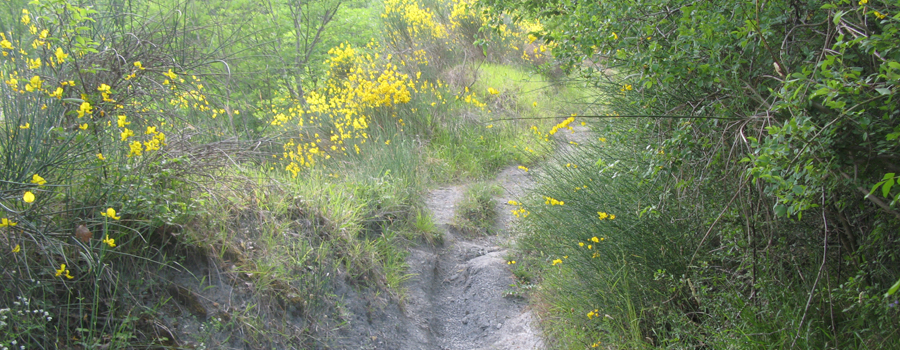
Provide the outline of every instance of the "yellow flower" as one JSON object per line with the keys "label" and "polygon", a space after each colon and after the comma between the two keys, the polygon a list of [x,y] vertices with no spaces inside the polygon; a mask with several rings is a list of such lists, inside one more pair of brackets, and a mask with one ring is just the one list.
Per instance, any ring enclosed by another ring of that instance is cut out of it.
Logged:
{"label": "yellow flower", "polygon": [[518,170],[519,169],[526,171],[526,172],[530,170],[526,167],[524,166],[519,165],[521,166],[518,166]]}
{"label": "yellow flower", "polygon": [[134,67],[138,68],[139,70],[143,70],[145,69],[140,61],[137,61],[133,63]]}
{"label": "yellow flower", "polygon": [[29,129],[30,127],[30,123],[25,123],[27,124],[21,125],[18,127],[21,129]]}
{"label": "yellow flower", "polygon": [[101,212],[101,215],[108,218],[115,220],[119,220],[120,218],[120,216],[116,216],[116,210],[110,207],[105,212]]}
{"label": "yellow flower", "polygon": [[57,60],[57,63],[64,63],[67,57],[69,56],[61,49],[63,48],[58,47],[55,52],[55,56]]}
{"label": "yellow flower", "polygon": [[0,48],[10,50],[14,49],[14,47],[12,45],[8,40],[4,39],[2,40],[0,40]]}
{"label": "yellow flower", "polygon": [[69,279],[73,279],[74,277],[70,275],[70,270],[66,269],[66,265],[65,264],[61,264],[61,268],[60,269],[56,271],[56,275],[58,277],[62,275]]}
{"label": "yellow flower", "polygon": [[554,266],[558,264],[561,264],[562,262],[562,260],[560,259],[556,259],[552,261],[552,265],[554,265]]}
{"label": "yellow flower", "polygon": [[97,155],[96,155],[99,160],[105,160],[105,158],[102,153],[97,153]]}
{"label": "yellow flower", "polygon": [[57,87],[55,91],[53,93],[49,94],[49,97],[54,97],[60,100],[63,93],[63,89],[61,87]]}
{"label": "yellow flower", "polygon": [[162,74],[170,79],[175,80],[177,76],[176,75],[170,68],[167,73],[164,73]]}
{"label": "yellow flower", "polygon": [[131,130],[127,128],[125,128],[124,131],[122,131],[120,135],[121,137],[121,141],[126,141],[128,137],[134,136],[134,132]]}
{"label": "yellow flower", "polygon": [[0,219],[0,227],[8,227],[6,226],[12,227],[17,225],[17,223],[12,221],[7,218],[4,218]]}
{"label": "yellow flower", "polygon": [[489,94],[494,95],[496,95],[500,93],[500,92],[492,87],[489,87],[488,90]]}
{"label": "yellow flower", "polygon": [[591,238],[591,241],[597,243],[599,243],[599,238],[595,236]]}
{"label": "yellow flower", "polygon": [[92,112],[92,107],[90,103],[86,101],[80,105],[78,112],[78,118],[84,117],[85,114],[91,114]]}
{"label": "yellow flower", "polygon": [[26,191],[23,196],[23,200],[27,203],[31,203],[34,202],[35,198],[35,195],[30,191]]}
{"label": "yellow flower", "polygon": [[12,249],[12,253],[17,253],[21,251],[21,248],[19,244],[18,244]]}
{"label": "yellow flower", "polygon": [[109,238],[109,235],[107,234],[105,239],[102,240],[102,242],[107,244],[111,248],[116,246],[114,239]]}
{"label": "yellow flower", "polygon": [[577,243],[579,244],[579,247],[583,247],[584,245],[584,243],[582,242]]}
{"label": "yellow flower", "polygon": [[61,264],[61,265],[60,269],[56,270],[56,272],[55,276],[57,277],[64,276],[69,279],[73,279],[74,277],[70,275],[70,271],[67,269],[65,264]]}
{"label": "yellow flower", "polygon": [[509,265],[516,264],[516,261],[512,260],[513,261],[508,261],[507,264]]}
{"label": "yellow flower", "polygon": [[153,134],[157,133],[156,128],[157,127],[152,126],[148,126],[146,131],[145,134]]}
{"label": "yellow flower", "polygon": [[118,116],[117,123],[119,127],[124,127],[131,124],[130,122],[127,122],[127,116],[123,115],[119,115],[121,116]]}
{"label": "yellow flower", "polygon": [[553,206],[556,205],[560,205],[560,206],[564,205],[564,201],[560,201],[551,197],[549,197],[545,196],[545,204]]}
{"label": "yellow flower", "polygon": [[141,156],[143,151],[143,148],[140,141],[134,141],[129,145],[130,151],[127,157],[137,156]]}
{"label": "yellow flower", "polygon": [[868,0],[861,0],[857,3],[860,5],[864,5],[868,3]]}
{"label": "yellow flower", "polygon": [[877,18],[882,19],[886,18],[886,15],[883,14],[877,11],[874,11],[873,13]]}
{"label": "yellow flower", "polygon": [[40,76],[35,75],[35,76],[31,78],[29,82],[26,86],[25,89],[30,92],[31,91],[41,89],[43,81],[40,77]]}
{"label": "yellow flower", "polygon": [[46,184],[46,180],[37,174],[34,174],[32,179],[31,182],[40,185],[42,185]]}
{"label": "yellow flower", "polygon": [[35,70],[35,69],[39,69],[42,65],[42,63],[40,57],[33,59],[27,59],[28,64],[30,69]]}
{"label": "yellow flower", "polygon": [[612,33],[613,37],[614,40],[618,40],[618,35],[614,32]]}
{"label": "yellow flower", "polygon": [[390,145],[390,140],[386,140],[385,143],[385,145]]}
{"label": "yellow flower", "polygon": [[84,130],[86,130],[88,128],[88,124],[86,123],[79,125],[79,129]]}

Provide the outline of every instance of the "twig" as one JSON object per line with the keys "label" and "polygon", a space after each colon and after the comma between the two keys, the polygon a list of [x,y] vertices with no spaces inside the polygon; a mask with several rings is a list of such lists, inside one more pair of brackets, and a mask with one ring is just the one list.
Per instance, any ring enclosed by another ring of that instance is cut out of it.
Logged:
{"label": "twig", "polygon": [[546,119],[556,119],[564,117],[587,118],[595,118],[599,119],[614,118],[647,118],[670,119],[705,119],[728,120],[744,120],[748,118],[733,118],[719,117],[697,116],[682,116],[660,115],[611,115],[607,116],[593,115],[577,115],[573,116],[563,116],[541,117],[531,117],[509,118],[494,119],[493,121],[487,122],[484,124],[492,123],[497,121],[514,120],[523,120]]}
{"label": "twig", "polygon": [[[827,259],[828,230],[827,225],[827,220],[825,216],[825,212],[823,209],[822,213],[825,233],[824,235],[823,252],[823,258],[818,273],[811,290],[809,294],[808,300],[805,307],[803,315],[800,322],[798,326],[797,332],[792,342],[791,347],[792,349],[795,346],[796,342],[800,335],[801,329],[804,322],[818,283],[820,278]],[[824,190],[823,192],[823,203],[824,201]]]}
{"label": "twig", "polygon": [[[855,187],[863,194],[865,198],[869,200],[882,209],[888,213],[891,214],[898,219],[900,219],[900,213],[895,211],[887,204],[879,199],[875,196],[870,195],[870,192],[861,186]],[[847,174],[843,172],[839,173],[846,179],[852,181],[852,178]]]}
{"label": "twig", "polygon": [[716,219],[711,225],[699,244],[692,256],[687,266],[691,266],[698,252],[716,224],[722,217],[727,209],[729,208],[731,204],[737,197],[741,192],[741,190],[747,181],[742,182],[740,187],[735,193],[731,200],[726,205],[720,213]]}

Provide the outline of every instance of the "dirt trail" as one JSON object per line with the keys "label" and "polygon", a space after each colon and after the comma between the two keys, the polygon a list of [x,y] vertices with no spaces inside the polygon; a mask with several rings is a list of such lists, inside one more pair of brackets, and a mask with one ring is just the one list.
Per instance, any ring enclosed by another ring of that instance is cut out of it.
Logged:
{"label": "dirt trail", "polygon": [[423,328],[420,349],[544,349],[533,314],[526,307],[528,301],[515,297],[504,297],[505,292],[512,289],[513,277],[504,258],[507,252],[505,248],[512,239],[507,228],[511,219],[505,204],[509,199],[522,193],[524,187],[528,182],[523,171],[512,167],[503,171],[497,179],[498,184],[505,189],[505,193],[497,200],[501,218],[497,221],[497,235],[485,237],[467,238],[450,226],[450,221],[455,212],[455,205],[460,201],[464,187],[456,186],[443,188],[430,192],[427,204],[434,215],[435,222],[444,233],[444,245],[433,249],[412,249],[409,261],[412,272],[419,275],[410,281],[407,309],[415,321],[424,322],[427,326]]}
{"label": "dirt trail", "polygon": [[[452,228],[450,222],[466,187],[461,185],[440,188],[429,192],[427,203],[435,222],[444,235],[443,244],[436,246],[424,244],[411,248],[407,261],[411,277],[405,284],[406,292],[404,301],[399,304],[375,300],[359,295],[351,287],[337,291],[345,300],[345,320],[351,327],[342,327],[342,341],[334,342],[334,348],[347,349],[404,349],[427,350],[520,349],[525,350],[546,348],[538,328],[537,320],[524,298],[504,296],[514,282],[513,276],[506,262],[507,248],[515,241],[515,234],[511,230],[513,218],[508,200],[521,200],[526,190],[533,186],[533,181],[526,172],[512,166],[503,170],[494,181],[505,191],[495,199],[499,215],[493,236],[469,238]],[[557,154],[571,152],[574,146],[568,142],[585,143],[591,134],[583,127],[575,127],[575,133],[563,133]]]}
{"label": "dirt trail", "polygon": [[468,238],[451,227],[450,223],[465,187],[455,186],[440,188],[429,193],[427,204],[438,227],[444,235],[443,244],[436,246],[424,244],[411,248],[407,260],[411,277],[405,284],[406,291],[404,300],[399,304],[363,292],[343,283],[337,286],[336,294],[343,300],[341,307],[341,319],[349,327],[339,327],[337,337],[328,348],[339,349],[400,349],[423,350],[519,349],[524,350],[545,348],[537,328],[537,320],[527,308],[527,300],[517,297],[504,297],[505,291],[512,290],[513,276],[505,260],[506,250],[514,238],[508,229],[512,218],[507,202],[511,199],[518,199],[531,182],[523,171],[511,167],[501,172],[495,182],[506,191],[496,199],[499,216],[494,236]]}

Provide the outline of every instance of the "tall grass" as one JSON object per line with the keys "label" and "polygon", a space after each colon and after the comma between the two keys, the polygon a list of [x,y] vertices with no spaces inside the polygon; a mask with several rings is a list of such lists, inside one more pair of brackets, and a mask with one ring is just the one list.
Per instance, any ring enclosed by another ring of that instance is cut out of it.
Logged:
{"label": "tall grass", "polygon": [[851,348],[881,346],[898,335],[884,320],[897,312],[877,293],[878,285],[861,282],[859,275],[838,286],[842,268],[821,264],[826,254],[832,258],[840,252],[839,237],[831,232],[825,239],[821,218],[806,218],[802,221],[766,219],[765,212],[754,212],[752,204],[762,192],[743,191],[751,182],[725,183],[694,178],[685,173],[673,173],[659,161],[666,153],[650,148],[630,131],[641,123],[610,119],[605,125],[593,125],[596,130],[607,128],[612,132],[592,135],[591,139],[607,138],[574,147],[575,152],[557,155],[538,171],[532,170],[540,183],[520,205],[529,212],[520,223],[525,235],[519,239],[520,263],[536,272],[541,286],[534,299],[545,313],[547,334],[558,341],[556,348],[583,348],[595,345],[630,348],[660,347],[673,348],[708,346],[715,348]]}

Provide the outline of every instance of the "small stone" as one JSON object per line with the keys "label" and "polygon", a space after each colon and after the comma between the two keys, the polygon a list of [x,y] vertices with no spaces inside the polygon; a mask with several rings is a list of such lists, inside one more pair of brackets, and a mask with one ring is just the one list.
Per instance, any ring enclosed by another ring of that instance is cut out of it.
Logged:
{"label": "small stone", "polygon": [[498,323],[496,326],[496,327],[498,330],[502,327],[502,323]]}

